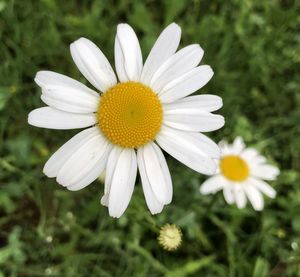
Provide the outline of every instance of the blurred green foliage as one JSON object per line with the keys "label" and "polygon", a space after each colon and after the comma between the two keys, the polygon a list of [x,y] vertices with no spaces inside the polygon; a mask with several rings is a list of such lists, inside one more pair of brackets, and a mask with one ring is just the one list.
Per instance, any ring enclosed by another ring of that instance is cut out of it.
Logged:
{"label": "blurred green foliage", "polygon": [[[298,0],[242,1],[177,0],[153,1],[126,0],[118,1],[0,0],[0,246],[0,276],[226,276],[300,276],[300,107],[300,4]],[[241,211],[234,207],[226,205],[221,194],[213,196],[201,196],[197,189],[205,178],[168,157],[168,161],[174,184],[174,200],[160,215],[151,216],[147,209],[138,180],[131,203],[125,214],[118,220],[110,218],[106,208],[99,205],[104,186],[99,181],[78,192],[70,192],[57,185],[54,180],[46,178],[42,173],[43,164],[55,150],[77,132],[40,129],[26,125],[29,111],[42,105],[40,98],[40,91],[33,81],[36,71],[44,69],[54,70],[85,82],[73,63],[69,53],[69,44],[81,36],[87,37],[99,45],[108,58],[113,62],[113,47],[116,25],[121,22],[129,22],[138,33],[145,58],[163,27],[174,20],[183,28],[182,44],[199,43],[205,50],[204,63],[210,64],[215,72],[214,79],[200,92],[217,94],[223,97],[224,105],[221,112],[226,118],[225,128],[210,134],[217,141],[224,137],[231,141],[237,135],[243,136],[248,144],[257,147],[273,163],[280,167],[281,174],[278,180],[272,183],[279,194],[275,200],[266,199],[266,209],[260,213],[253,211],[250,206]],[[183,234],[183,246],[175,253],[164,252],[156,241],[159,227],[166,223],[174,223],[181,227]]]}

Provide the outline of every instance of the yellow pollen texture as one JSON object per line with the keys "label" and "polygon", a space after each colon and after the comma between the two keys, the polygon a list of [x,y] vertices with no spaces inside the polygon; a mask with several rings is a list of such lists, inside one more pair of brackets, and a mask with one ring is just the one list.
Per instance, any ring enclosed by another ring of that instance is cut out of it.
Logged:
{"label": "yellow pollen texture", "polygon": [[182,240],[182,233],[180,229],[174,224],[167,224],[161,228],[160,231],[158,239],[159,244],[166,250],[169,251],[173,251],[177,249],[181,244]]}
{"label": "yellow pollen texture", "polygon": [[231,180],[232,181],[243,181],[248,178],[249,174],[249,168],[246,162],[238,156],[234,155],[228,155],[221,159],[220,165],[221,171],[225,177]]}
{"label": "yellow pollen texture", "polygon": [[101,130],[110,142],[125,148],[136,148],[142,146],[155,139],[155,138],[161,127],[163,114],[161,102],[156,94],[148,87],[140,83],[129,81],[131,82],[120,83],[112,87],[101,97],[97,114],[98,120],[98,124]]}

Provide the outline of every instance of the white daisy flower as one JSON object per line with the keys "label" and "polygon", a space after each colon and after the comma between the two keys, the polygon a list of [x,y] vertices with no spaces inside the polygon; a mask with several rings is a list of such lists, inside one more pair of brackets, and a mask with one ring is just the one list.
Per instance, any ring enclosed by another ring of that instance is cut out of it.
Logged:
{"label": "white daisy flower", "polygon": [[279,173],[279,169],[278,168],[267,163],[266,158],[259,154],[257,150],[253,148],[246,148],[242,138],[237,136],[232,145],[226,144],[228,143],[222,140],[219,144],[221,151],[221,157],[218,163],[218,169],[215,175],[211,177],[202,184],[199,191],[203,194],[213,194],[222,189],[223,189],[224,198],[228,204],[236,203],[237,207],[241,209],[245,207],[248,198],[254,209],[258,211],[263,210],[264,204],[262,193],[271,198],[276,197],[276,192],[270,185],[262,180],[275,180]]}
{"label": "white daisy flower", "polygon": [[187,96],[204,86],[213,77],[213,72],[209,65],[198,66],[202,58],[204,52],[198,44],[192,44],[176,52],[180,41],[181,28],[173,22],[160,34],[143,66],[142,54],[137,36],[132,28],[127,24],[118,24],[115,42],[115,65],[117,76],[101,50],[92,42],[85,38],[81,38],[71,44],[70,48],[72,57],[79,70],[100,94],[77,81],[61,74],[49,71],[39,71],[34,81],[43,89],[41,99],[47,106],[31,111],[28,120],[29,124],[39,127],[54,129],[70,129],[90,127],[76,135],[55,152],[45,165],[43,172],[49,177],[56,177],[57,182],[68,189],[73,191],[82,189],[98,178],[105,169],[105,191],[100,203],[108,207],[110,216],[120,217],[128,206],[134,187],[138,167],[140,173],[146,202],[152,214],[161,212],[164,205],[169,204],[172,198],[172,181],[165,158],[159,146],[182,163],[200,173],[213,174],[217,168],[213,159],[220,155],[218,146],[211,140],[199,132],[208,132],[221,128],[224,124],[224,117],[210,113],[217,110],[222,106],[222,98],[212,95]]}

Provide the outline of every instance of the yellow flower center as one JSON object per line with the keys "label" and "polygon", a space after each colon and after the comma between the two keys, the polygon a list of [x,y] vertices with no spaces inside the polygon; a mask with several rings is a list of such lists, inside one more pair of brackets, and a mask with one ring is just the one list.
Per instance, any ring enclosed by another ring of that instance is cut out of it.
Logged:
{"label": "yellow flower center", "polygon": [[238,156],[234,155],[228,155],[221,159],[220,166],[221,172],[222,172],[224,176],[233,181],[242,181],[246,179],[249,175],[249,168],[246,162]]}
{"label": "yellow flower center", "polygon": [[169,251],[173,251],[177,249],[181,244],[182,240],[182,233],[180,229],[174,224],[167,224],[162,227],[161,227],[158,239],[159,244],[166,250]]}
{"label": "yellow flower center", "polygon": [[103,133],[110,142],[125,148],[137,148],[155,139],[155,138],[161,127],[163,114],[162,105],[157,95],[148,87],[140,83],[131,81],[124,83],[120,83],[110,88],[101,98],[97,112],[98,124]]}

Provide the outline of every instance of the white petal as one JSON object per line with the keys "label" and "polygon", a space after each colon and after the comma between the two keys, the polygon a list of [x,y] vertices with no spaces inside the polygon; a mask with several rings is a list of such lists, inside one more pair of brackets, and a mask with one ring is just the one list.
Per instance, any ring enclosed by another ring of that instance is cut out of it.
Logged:
{"label": "white petal", "polygon": [[150,82],[154,74],[159,67],[171,56],[175,53],[178,47],[180,40],[181,35],[181,31],[180,27],[176,24],[172,23],[164,29],[156,41],[150,52],[146,61],[144,65],[141,77],[141,82],[147,85],[150,85]]}
{"label": "white petal", "polygon": [[[249,148],[244,149],[240,154],[242,158],[246,160],[249,163],[247,164],[251,164],[256,161],[256,159],[259,155],[258,151],[256,149],[248,147]],[[234,152],[234,150],[232,146],[231,149],[232,147],[232,152]]]}
{"label": "white petal", "polygon": [[91,113],[89,114],[84,114],[72,113],[66,112],[49,107],[44,107],[33,110],[29,113],[28,118],[28,124],[38,127],[52,129],[74,129],[88,127],[97,123],[97,119],[95,115]]}
{"label": "white petal", "polygon": [[61,74],[49,71],[39,71],[35,77],[35,81],[42,89],[42,94],[41,98],[43,102],[50,106],[55,108],[61,110],[74,113],[91,113],[96,111],[98,106],[99,100],[99,95],[81,83],[73,79]]}
{"label": "white petal", "polygon": [[221,154],[223,158],[224,156],[229,155],[234,153],[232,153],[232,149],[231,145],[228,144],[227,141],[223,140],[221,140],[218,144],[221,150]]}
{"label": "white petal", "polygon": [[205,194],[203,195],[209,194],[213,194],[220,190],[225,186],[226,186],[227,182],[223,176],[221,175],[216,175],[207,179],[200,187],[200,193]]}
{"label": "white petal", "polygon": [[166,161],[161,151],[158,146],[154,143],[150,143],[140,148],[138,151],[142,157],[143,161],[144,161],[145,171],[153,192],[158,201],[163,204],[169,204],[172,199],[172,193],[173,193],[171,177],[169,171]]}
{"label": "white petal", "polygon": [[245,207],[247,202],[246,196],[244,190],[242,186],[244,186],[241,184],[235,184],[233,190],[234,188],[234,195],[235,201],[236,203],[238,208],[241,209]]}
{"label": "white petal", "polygon": [[58,173],[58,172],[64,164],[69,158],[78,149],[87,141],[92,137],[96,136],[99,132],[99,131],[98,127],[93,127],[82,131],[76,135],[59,148],[50,158],[46,163],[43,170],[44,174],[48,176],[49,177],[56,177]]}
{"label": "white petal", "polygon": [[139,81],[140,79],[143,64],[142,59],[142,55],[138,39],[133,29],[127,24],[119,24],[117,28],[117,32],[115,42],[115,63],[116,69],[120,82],[133,81]]}
{"label": "white petal", "polygon": [[210,175],[215,173],[216,169],[216,164],[211,158],[219,156],[219,148],[211,141],[206,137],[199,133],[188,133],[173,129],[163,125],[161,131],[156,138],[158,143],[165,151],[178,160],[187,166],[196,171],[201,173]]}
{"label": "white petal", "polygon": [[115,66],[119,81],[122,82],[126,82],[130,79],[129,78],[127,75],[125,67],[125,61],[121,46],[119,40],[117,36],[115,38],[114,50],[115,62]]}
{"label": "white petal", "polygon": [[203,65],[192,69],[184,74],[179,76],[168,83],[163,87],[159,93],[160,100],[164,103],[170,103],[174,101],[185,97],[195,92],[207,84],[212,77],[214,73],[210,66],[206,65]]}
{"label": "white petal", "polygon": [[[131,198],[133,192],[137,171],[137,161],[135,151],[132,149],[123,149],[118,159],[114,169],[110,191],[109,196],[109,212],[110,216],[119,218],[123,214],[127,207]],[[110,168],[107,168],[107,172],[111,170]]]}
{"label": "white petal", "polygon": [[233,204],[235,201],[233,189],[233,185],[229,184],[228,185],[224,187],[223,192],[224,197],[226,202],[229,204]]}
{"label": "white petal", "polygon": [[106,164],[109,153],[112,147],[113,146],[109,144],[101,147],[103,148],[101,149],[97,152],[98,158],[98,160],[96,159],[91,160],[89,164],[85,166],[83,173],[82,172],[80,179],[78,176],[77,180],[72,182],[67,188],[72,191],[79,190],[85,187],[90,184],[94,181],[102,174],[105,169]]}
{"label": "white petal", "polygon": [[70,45],[70,49],[72,57],[79,70],[92,85],[101,91],[104,92],[109,88],[117,83],[117,79],[109,62],[105,56],[102,52],[94,43],[89,40],[85,38],[80,38],[74,42]]}
{"label": "white petal", "polygon": [[42,88],[50,89],[53,88],[57,88],[61,87],[62,89],[68,87],[70,87],[74,89],[82,90],[82,93],[93,96],[99,96],[98,93],[92,90],[80,82],[65,75],[51,71],[39,71],[36,75],[35,79],[34,79],[37,84]]}
{"label": "white petal", "polygon": [[195,44],[183,48],[172,56],[162,64],[152,77],[150,85],[151,88],[158,93],[160,92],[162,88],[170,82],[184,74],[192,69],[198,65],[202,58],[204,51],[199,45]]}
{"label": "white petal", "polygon": [[233,146],[234,155],[235,154],[239,154],[245,149],[245,145],[243,139],[240,137],[236,137],[234,141],[232,146]]}
{"label": "white petal", "polygon": [[107,163],[107,169],[105,177],[104,194],[104,195],[101,200],[102,205],[107,206],[108,208],[109,202],[108,204],[110,190],[113,176],[117,162],[122,151],[122,148],[118,147],[119,146],[114,146],[112,150],[109,155]]}
{"label": "white petal", "polygon": [[253,185],[259,190],[269,197],[271,198],[275,198],[276,194],[276,192],[270,185],[263,181],[255,178],[251,178],[250,177],[249,182]]}
{"label": "white petal", "polygon": [[169,103],[163,105],[164,109],[164,114],[177,114],[196,113],[200,111],[204,111],[211,112],[215,111],[221,108],[223,104],[222,102],[222,98],[215,95],[203,94],[201,95],[191,96]]}
{"label": "white petal", "polygon": [[264,203],[263,198],[261,192],[260,192],[250,183],[248,183],[244,185],[244,189],[249,200],[253,207],[256,211],[260,211],[263,210],[264,206]]}
{"label": "white petal", "polygon": [[263,165],[258,165],[254,167],[252,165],[251,170],[251,174],[252,176],[266,180],[275,180],[279,174],[280,172],[278,168],[274,166],[266,164],[261,164]]}
{"label": "white petal", "polygon": [[164,124],[176,129],[195,132],[208,132],[213,131],[219,129],[224,126],[225,121],[223,116],[219,115],[212,114],[208,112],[204,111],[199,111],[195,114],[191,109],[191,113],[187,112],[186,114],[177,113],[179,114],[164,114]]}
{"label": "white petal", "polygon": [[149,209],[152,214],[157,214],[161,212],[163,208],[164,205],[158,201],[158,200],[153,192],[147,173],[145,168],[145,164],[144,159],[142,153],[142,151],[138,150],[137,155],[138,162],[138,166],[141,178],[143,190],[147,205]]}
{"label": "white petal", "polygon": [[71,190],[78,190],[89,184],[97,178],[97,175],[95,178],[95,171],[97,171],[99,176],[105,168],[106,162],[110,148],[109,142],[98,132],[96,135],[96,133],[92,136],[71,155],[64,164],[59,171],[56,179],[58,183],[62,185],[67,187]]}
{"label": "white petal", "polygon": [[101,198],[100,203],[104,206],[108,207],[108,204],[109,194],[104,194]]}
{"label": "white petal", "polygon": [[[259,154],[259,153],[256,149],[252,148],[247,148],[240,152],[241,157],[249,164],[251,174],[256,173],[257,171],[258,176],[260,176],[260,172],[265,170],[264,169],[265,164],[266,166],[267,161],[265,157]],[[272,179],[270,180],[276,179],[276,178],[279,173],[279,171],[276,167],[274,171],[271,168],[271,172],[270,172],[267,168],[266,173],[272,173],[268,177]],[[236,150],[235,152],[233,148],[233,151],[235,154]],[[265,172],[261,173],[264,174],[264,173]]]}
{"label": "white petal", "polygon": [[265,164],[267,163],[267,159],[263,156],[262,155],[258,155],[254,157],[253,162],[254,164],[258,165]]}

